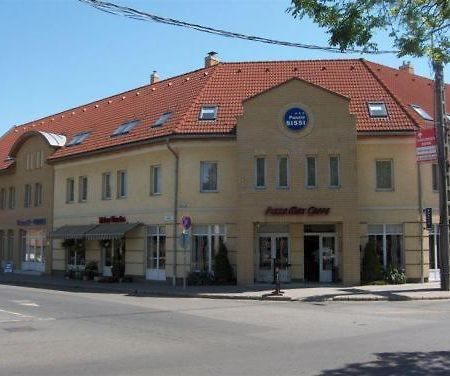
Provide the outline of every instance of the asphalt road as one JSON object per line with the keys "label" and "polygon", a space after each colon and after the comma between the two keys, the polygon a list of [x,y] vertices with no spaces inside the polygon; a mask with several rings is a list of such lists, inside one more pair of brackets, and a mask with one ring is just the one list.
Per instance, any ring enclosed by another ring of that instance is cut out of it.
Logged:
{"label": "asphalt road", "polygon": [[137,297],[112,294],[67,292],[0,285],[0,376],[21,375],[45,376],[83,375],[284,375],[450,375],[450,301],[309,303]]}

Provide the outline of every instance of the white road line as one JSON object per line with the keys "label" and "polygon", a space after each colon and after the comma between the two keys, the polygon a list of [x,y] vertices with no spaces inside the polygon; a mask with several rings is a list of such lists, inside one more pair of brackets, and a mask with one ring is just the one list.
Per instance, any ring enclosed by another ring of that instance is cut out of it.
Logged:
{"label": "white road line", "polygon": [[21,314],[21,313],[14,312],[0,309],[0,313],[1,312],[9,314],[14,315],[25,318],[33,318],[33,316]]}
{"label": "white road line", "polygon": [[12,302],[23,306],[39,307],[39,304],[35,303],[35,302],[28,300],[12,300]]}

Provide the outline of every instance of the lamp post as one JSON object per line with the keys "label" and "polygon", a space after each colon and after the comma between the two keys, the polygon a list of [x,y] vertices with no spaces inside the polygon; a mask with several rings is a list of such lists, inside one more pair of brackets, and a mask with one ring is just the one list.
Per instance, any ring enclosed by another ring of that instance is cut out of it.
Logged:
{"label": "lamp post", "polygon": [[443,64],[438,61],[433,61],[433,67],[435,75],[435,104],[436,108],[435,115],[435,122],[437,143],[437,147],[439,196],[439,202],[440,220],[439,225],[440,235],[439,239],[440,251],[440,261],[441,290],[450,291],[449,280],[449,220],[448,185],[449,174],[448,151],[448,135],[445,118],[444,80],[443,75]]}

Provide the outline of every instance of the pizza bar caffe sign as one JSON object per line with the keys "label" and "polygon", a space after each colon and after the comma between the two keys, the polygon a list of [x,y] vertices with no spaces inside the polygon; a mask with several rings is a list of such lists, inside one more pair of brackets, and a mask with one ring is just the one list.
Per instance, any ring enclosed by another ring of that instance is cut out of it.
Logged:
{"label": "pizza bar caffe sign", "polygon": [[292,206],[293,207],[286,208],[272,207],[268,207],[265,212],[266,215],[306,215],[310,216],[319,215],[328,215],[330,212],[330,208],[319,208],[312,206],[307,208]]}

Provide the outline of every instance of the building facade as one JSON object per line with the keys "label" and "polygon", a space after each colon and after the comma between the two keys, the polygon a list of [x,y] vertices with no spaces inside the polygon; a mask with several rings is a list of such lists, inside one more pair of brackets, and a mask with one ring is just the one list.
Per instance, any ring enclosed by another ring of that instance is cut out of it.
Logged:
{"label": "building facade", "polygon": [[[358,284],[361,276],[361,263],[366,243],[373,240],[383,268],[394,266],[405,270],[409,281],[434,280],[438,278],[437,232],[424,230],[422,208],[438,208],[436,164],[416,162],[416,133],[433,125],[432,87],[430,81],[402,69],[398,70],[361,60],[224,63],[209,59],[205,68],[108,98],[34,122],[48,132],[55,129],[68,140],[62,145],[47,145],[48,153],[43,157],[54,188],[51,205],[51,219],[45,222],[51,226],[51,267],[46,263],[45,271],[62,273],[68,269],[83,269],[88,261],[97,262],[101,275],[110,276],[117,265],[123,265],[125,274],[148,280],[178,282],[193,272],[211,273],[219,243],[225,242],[238,284],[272,282],[274,269],[278,266],[282,282],[299,281]],[[28,153],[24,142],[17,153],[6,151],[18,172],[21,164],[20,152]],[[17,140],[26,137],[32,124],[16,128]],[[18,215],[21,221],[41,217],[31,213]],[[187,219],[192,225],[183,231],[181,218]],[[14,174],[7,173],[4,185],[6,190]],[[2,228],[20,230],[2,221]]]}

